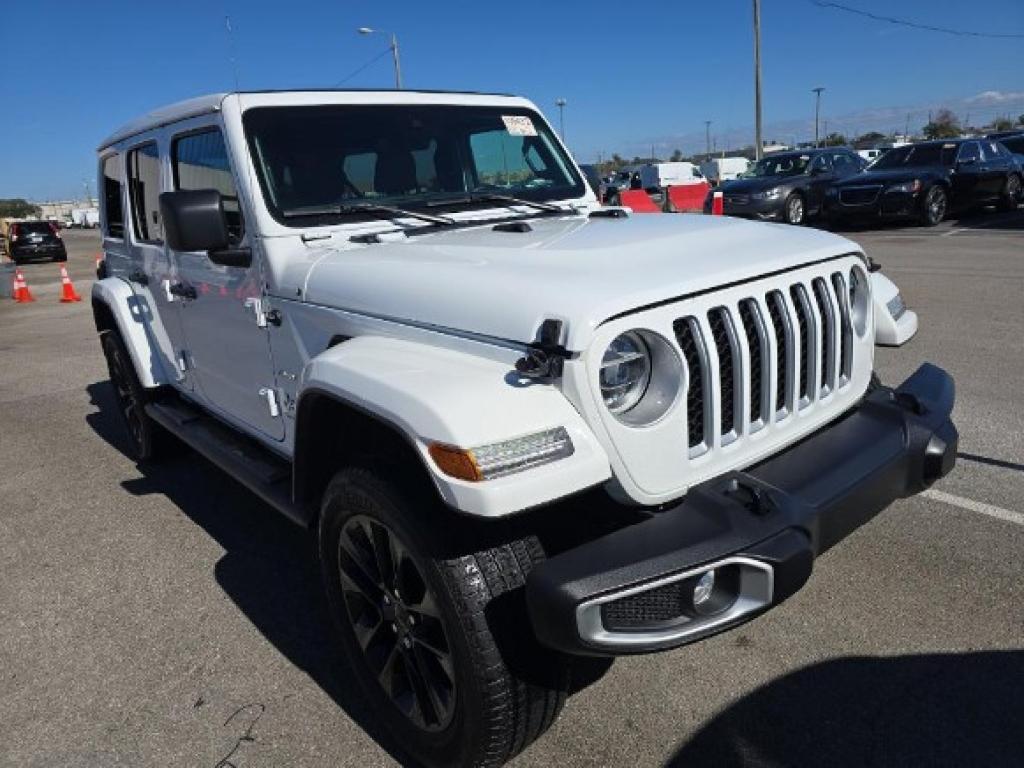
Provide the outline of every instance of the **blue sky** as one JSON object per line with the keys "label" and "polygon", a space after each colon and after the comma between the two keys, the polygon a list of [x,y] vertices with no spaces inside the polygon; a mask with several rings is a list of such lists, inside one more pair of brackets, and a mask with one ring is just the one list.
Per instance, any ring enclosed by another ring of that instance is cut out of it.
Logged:
{"label": "blue sky", "polygon": [[[2,15],[3,45],[0,78],[0,196],[45,199],[80,195],[86,178],[95,186],[94,150],[98,141],[121,123],[152,108],[201,93],[233,89],[234,78],[224,16],[231,15],[239,84],[243,88],[331,87],[388,47],[385,37],[356,35],[356,27],[367,25],[398,33],[406,87],[514,92],[534,99],[557,125],[556,97],[565,97],[567,140],[581,161],[594,161],[599,151],[628,155],[704,148],[704,120],[711,120],[718,147],[735,146],[753,139],[751,0],[648,2],[418,2],[211,0],[37,1],[9,4]],[[976,124],[999,113],[1024,114],[1024,40],[958,37],[895,26],[812,5],[811,0],[763,0],[762,25],[765,135],[789,142],[813,133],[813,86],[824,85],[823,116],[835,127],[850,131],[902,129],[910,110],[912,127],[924,123],[929,109],[948,104]],[[963,0],[843,0],[846,4],[871,12],[974,31],[1024,33],[1023,0],[989,0],[966,13]],[[386,55],[344,83],[353,87],[392,86],[391,61]]]}

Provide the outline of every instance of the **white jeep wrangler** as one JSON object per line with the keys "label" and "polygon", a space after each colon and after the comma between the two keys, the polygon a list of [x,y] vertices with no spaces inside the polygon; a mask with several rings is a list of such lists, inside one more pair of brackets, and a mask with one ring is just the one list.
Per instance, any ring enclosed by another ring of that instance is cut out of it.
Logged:
{"label": "white jeep wrangler", "polygon": [[317,537],[326,591],[349,664],[383,721],[410,754],[431,765],[497,765],[517,754],[553,723],[580,657],[643,653],[677,647],[744,623],[793,594],[809,578],[814,558],[896,499],[918,492],[952,469],[956,449],[951,378],[928,364],[894,390],[873,379],[874,319],[867,260],[854,243],[824,232],[698,215],[632,216],[628,210],[600,207],[565,148],[530,101],[508,96],[457,93],[307,91],[230,93],[199,98],[156,111],[114,133],[99,149],[104,264],[92,294],[96,325],[137,460],[153,461],[169,434],[188,444]]}

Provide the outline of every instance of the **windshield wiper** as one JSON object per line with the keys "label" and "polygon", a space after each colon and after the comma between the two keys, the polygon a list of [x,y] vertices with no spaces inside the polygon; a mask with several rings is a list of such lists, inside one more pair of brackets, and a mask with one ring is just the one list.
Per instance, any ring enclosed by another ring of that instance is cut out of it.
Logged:
{"label": "windshield wiper", "polygon": [[503,203],[507,205],[520,205],[549,212],[568,213],[572,211],[554,204],[523,199],[496,193],[483,193],[473,192],[465,195],[426,202],[424,206],[433,207],[465,203],[490,202]]}
{"label": "windshield wiper", "polygon": [[453,218],[418,212],[387,205],[365,202],[355,202],[320,206],[315,206],[286,210],[282,212],[282,216],[289,218],[324,215],[345,215],[359,213],[386,215],[390,217],[403,216],[441,225],[452,225],[457,223]]}

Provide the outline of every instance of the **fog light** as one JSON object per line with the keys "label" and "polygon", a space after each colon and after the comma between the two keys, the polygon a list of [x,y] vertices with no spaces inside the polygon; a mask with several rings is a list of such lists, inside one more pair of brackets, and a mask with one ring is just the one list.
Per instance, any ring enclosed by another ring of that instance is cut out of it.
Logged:
{"label": "fog light", "polygon": [[713,569],[704,573],[698,580],[694,589],[693,598],[693,603],[694,607],[699,607],[708,601],[712,595],[715,583],[715,570]]}

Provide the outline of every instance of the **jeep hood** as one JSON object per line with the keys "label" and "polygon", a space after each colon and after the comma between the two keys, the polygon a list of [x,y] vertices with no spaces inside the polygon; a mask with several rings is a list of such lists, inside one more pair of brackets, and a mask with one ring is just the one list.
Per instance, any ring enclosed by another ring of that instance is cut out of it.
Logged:
{"label": "jeep hood", "polygon": [[325,247],[306,275],[303,296],[308,302],[405,322],[517,342],[533,342],[544,318],[559,318],[566,323],[565,347],[577,352],[586,348],[593,330],[609,318],[650,305],[861,249],[846,239],[817,230],[700,215],[650,214],[617,219],[574,216],[531,219],[529,232],[495,231],[491,225],[439,231],[400,240],[352,247]]}

